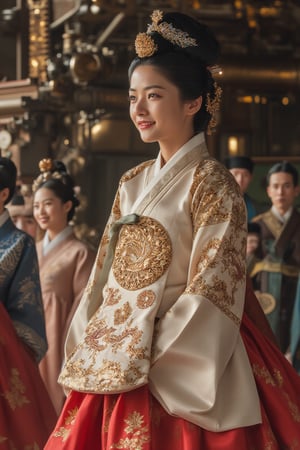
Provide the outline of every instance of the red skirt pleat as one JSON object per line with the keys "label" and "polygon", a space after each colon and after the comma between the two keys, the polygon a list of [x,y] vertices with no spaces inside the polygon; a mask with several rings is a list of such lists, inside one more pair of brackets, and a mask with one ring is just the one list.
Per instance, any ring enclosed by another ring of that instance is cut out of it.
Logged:
{"label": "red skirt pleat", "polygon": [[[241,332],[253,369],[261,402],[262,424],[217,433],[205,430],[180,418],[171,416],[165,411],[151,394],[147,385],[127,393],[115,395],[86,394],[72,391],[68,397],[58,422],[46,445],[45,450],[110,450],[114,449],[131,450],[292,450],[300,448],[300,379],[292,367],[276,347],[252,324],[248,318],[244,316]],[[243,401],[243,395],[241,391],[241,404]]]}
{"label": "red skirt pleat", "polygon": [[0,450],[38,450],[43,448],[57,420],[57,416],[39,373],[37,365],[16,334],[8,314],[2,303],[0,303],[0,415]]}

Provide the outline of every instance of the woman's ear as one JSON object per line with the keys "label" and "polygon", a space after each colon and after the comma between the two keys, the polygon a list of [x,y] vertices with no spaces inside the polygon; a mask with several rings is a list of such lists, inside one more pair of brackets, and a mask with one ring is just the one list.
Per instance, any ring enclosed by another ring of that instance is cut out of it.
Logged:
{"label": "woman's ear", "polygon": [[203,98],[204,97],[200,96],[197,98],[187,102],[187,110],[188,114],[193,115],[194,115],[200,110],[202,103]]}
{"label": "woman's ear", "polygon": [[0,191],[0,203],[4,205],[6,202],[9,196],[10,192],[9,188],[5,188],[1,190]]}
{"label": "woman's ear", "polygon": [[66,213],[70,213],[69,212],[71,209],[73,205],[72,201],[70,200],[64,203],[64,208]]}

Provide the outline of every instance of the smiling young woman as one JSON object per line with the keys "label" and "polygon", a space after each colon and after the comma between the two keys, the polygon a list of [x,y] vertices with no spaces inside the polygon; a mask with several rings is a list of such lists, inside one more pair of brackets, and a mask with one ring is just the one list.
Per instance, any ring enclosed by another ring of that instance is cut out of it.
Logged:
{"label": "smiling young woman", "polygon": [[93,251],[85,244],[76,238],[73,228],[70,224],[79,202],[75,194],[73,182],[62,161],[43,160],[40,164],[41,173],[33,183],[34,197],[33,206],[34,216],[39,226],[45,233],[43,239],[37,242],[37,250],[44,308],[48,343],[48,351],[39,366],[41,374],[57,412],[59,415],[65,400],[65,394],[61,386],[56,382],[62,365],[64,344],[68,327],[81,298],[84,289],[87,283],[95,256]]}
{"label": "smiling young woman", "polygon": [[137,56],[129,67],[129,88],[130,115],[144,142],[158,142],[159,152],[156,160],[143,163],[123,174],[87,288],[70,326],[66,343],[66,359],[59,381],[70,393],[57,424],[46,446],[46,450],[123,449],[154,450],[247,450],[271,448],[277,450],[300,445],[299,413],[300,383],[298,376],[276,347],[259,330],[245,313],[245,294],[251,302],[257,302],[251,288],[246,289],[246,245],[247,225],[245,204],[238,185],[225,167],[209,155],[204,136],[214,126],[221,93],[213,78],[211,66],[216,62],[219,51],[218,44],[208,28],[184,14],[155,11],[146,33],[138,34],[136,41]]}

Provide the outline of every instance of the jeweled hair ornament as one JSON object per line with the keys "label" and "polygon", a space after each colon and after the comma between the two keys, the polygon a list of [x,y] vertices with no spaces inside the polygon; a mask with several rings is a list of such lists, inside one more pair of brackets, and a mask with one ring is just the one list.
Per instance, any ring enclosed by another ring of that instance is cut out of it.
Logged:
{"label": "jeweled hair ornament", "polygon": [[206,110],[211,114],[211,118],[208,124],[207,131],[207,135],[211,135],[214,130],[215,132],[215,128],[217,124],[217,113],[220,108],[221,98],[222,94],[222,90],[220,86],[218,86],[216,80],[214,83],[215,94],[213,100],[208,92],[206,102]]}
{"label": "jeweled hair ornament", "polygon": [[59,179],[63,181],[63,174],[58,171],[53,171],[54,167],[53,162],[52,160],[48,158],[43,158],[39,163],[40,175],[33,181],[32,190],[34,192],[45,182],[51,179]]}
{"label": "jeweled hair ornament", "polygon": [[142,33],[138,33],[135,42],[135,49],[137,54],[139,58],[149,57],[153,55],[157,52],[158,48],[150,34],[156,32],[161,35],[164,39],[177,46],[182,48],[193,47],[198,45],[194,38],[190,37],[188,33],[176,28],[170,23],[163,21],[163,12],[159,10],[154,10],[151,16],[152,23],[148,25],[147,31]]}

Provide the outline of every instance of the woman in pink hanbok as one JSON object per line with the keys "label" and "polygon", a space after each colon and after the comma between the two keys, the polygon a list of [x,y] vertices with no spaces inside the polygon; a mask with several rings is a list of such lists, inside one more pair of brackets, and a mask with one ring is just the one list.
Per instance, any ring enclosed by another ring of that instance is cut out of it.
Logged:
{"label": "woman in pink hanbok", "polygon": [[57,413],[59,415],[65,400],[65,395],[63,389],[57,382],[64,356],[63,352],[67,329],[79,303],[91,271],[95,256],[92,250],[75,236],[73,228],[70,224],[79,203],[74,190],[73,181],[62,162],[49,160],[42,160],[40,164],[41,173],[33,183],[34,195],[34,202],[33,206],[34,216],[39,226],[45,233],[44,238],[37,243],[37,249],[43,301],[45,313],[46,330],[48,343],[48,351],[39,366],[41,374],[52,400]]}

